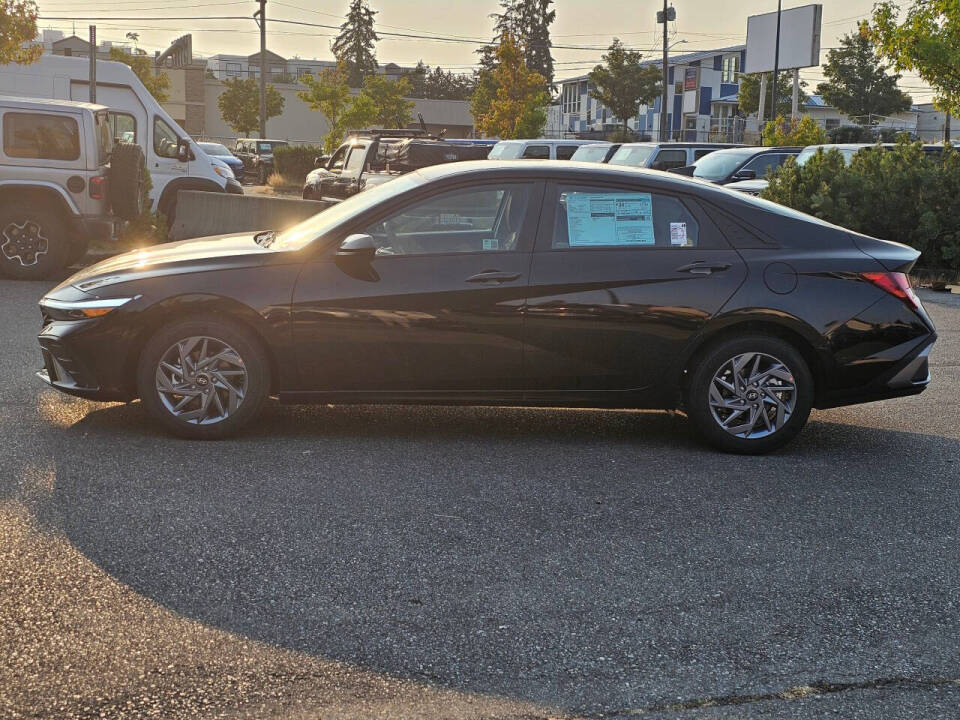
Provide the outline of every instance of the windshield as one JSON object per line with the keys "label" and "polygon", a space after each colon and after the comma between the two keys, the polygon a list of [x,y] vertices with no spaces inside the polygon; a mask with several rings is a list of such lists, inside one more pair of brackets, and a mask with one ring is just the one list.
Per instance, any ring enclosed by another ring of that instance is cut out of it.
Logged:
{"label": "windshield", "polygon": [[208,155],[217,156],[231,156],[232,154],[224,145],[216,143],[199,143],[199,145]]}
{"label": "windshield", "polygon": [[273,143],[269,142],[258,142],[257,146],[260,153],[272,153],[275,147],[283,147],[288,143],[280,142]]}
{"label": "windshield", "polygon": [[498,142],[488,155],[488,159],[514,159],[519,158],[524,148],[523,143],[517,142]]}
{"label": "windshield", "polygon": [[752,150],[740,151],[727,151],[719,150],[711,153],[701,158],[694,163],[694,170],[693,177],[713,181],[722,180],[728,176],[756,153]]}
{"label": "windshield", "polygon": [[577,149],[575,153],[572,155],[571,160],[575,161],[594,162],[602,162],[606,156],[609,149],[608,145],[586,145]]}
{"label": "windshield", "polygon": [[835,151],[840,152],[844,159],[845,164],[849,165],[853,157],[861,148],[838,148],[827,146],[810,146],[801,151],[796,159],[796,165],[802,166],[818,153],[818,149],[824,152]]}
{"label": "windshield", "polygon": [[282,250],[298,250],[330,232],[342,223],[374,206],[421,184],[423,179],[418,172],[411,172],[384,184],[359,193],[327,209],[320,212],[277,236],[270,247]]}
{"label": "windshield", "polygon": [[645,167],[655,148],[654,146],[622,146],[611,158],[608,164],[615,165],[622,165],[634,167]]}

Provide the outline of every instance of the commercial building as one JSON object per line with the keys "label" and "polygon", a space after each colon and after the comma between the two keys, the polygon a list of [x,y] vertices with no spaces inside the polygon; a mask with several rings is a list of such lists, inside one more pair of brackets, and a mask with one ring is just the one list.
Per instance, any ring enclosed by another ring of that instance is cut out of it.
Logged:
{"label": "commercial building", "polygon": [[[740,71],[746,63],[746,45],[736,45],[719,49],[671,56],[668,63],[667,118],[670,137],[665,139],[733,141],[741,140],[746,121],[737,111]],[[623,119],[617,117],[589,94],[593,87],[586,74],[560,81],[560,102],[550,108],[547,131],[558,136],[599,136],[623,126]],[[639,135],[658,141],[662,98],[658,96],[652,104],[639,106],[636,114],[627,119],[627,126]],[[647,66],[662,68],[662,61],[653,59],[643,62]]]}

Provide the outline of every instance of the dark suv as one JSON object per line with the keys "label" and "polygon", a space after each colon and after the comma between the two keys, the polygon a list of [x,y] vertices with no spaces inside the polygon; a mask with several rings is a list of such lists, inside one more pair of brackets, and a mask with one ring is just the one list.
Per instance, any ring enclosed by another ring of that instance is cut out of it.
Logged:
{"label": "dark suv", "polygon": [[697,160],[693,165],[669,170],[668,171],[724,185],[731,182],[763,178],[767,173],[780,167],[788,157],[797,156],[803,147],[743,147],[718,150]]}
{"label": "dark suv", "polygon": [[243,162],[243,177],[254,177],[260,185],[266,184],[268,178],[273,171],[273,156],[275,148],[289,145],[288,141],[265,139],[237,139],[235,148],[234,155]]}

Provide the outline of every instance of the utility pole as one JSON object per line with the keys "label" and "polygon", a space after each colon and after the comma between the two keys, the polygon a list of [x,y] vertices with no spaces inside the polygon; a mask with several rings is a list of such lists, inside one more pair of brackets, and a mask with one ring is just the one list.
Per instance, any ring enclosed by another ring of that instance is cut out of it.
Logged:
{"label": "utility pole", "polygon": [[774,61],[771,112],[771,120],[776,121],[777,114],[778,92],[779,66],[780,33],[781,29],[781,11],[782,0],[778,0],[777,18],[775,42],[775,56]]}
{"label": "utility pole", "polygon": [[260,9],[254,13],[254,17],[257,21],[260,29],[260,56],[259,101],[259,135],[261,139],[266,137],[266,77],[267,69],[266,46],[266,17],[265,12],[266,0],[258,0]]}
{"label": "utility pole", "polygon": [[89,103],[96,103],[96,58],[97,36],[95,25],[89,25],[89,44],[90,48],[89,65]]}
{"label": "utility pole", "polygon": [[951,144],[951,114],[950,110],[945,111],[944,131],[944,135],[943,140],[944,146]]}
{"label": "utility pole", "polygon": [[662,88],[660,118],[659,141],[664,142],[668,137],[669,130],[667,109],[668,99],[668,81],[669,77],[668,68],[668,21],[675,20],[676,16],[675,8],[667,6],[668,0],[663,1],[663,10],[657,12],[657,22],[663,26],[663,49]]}

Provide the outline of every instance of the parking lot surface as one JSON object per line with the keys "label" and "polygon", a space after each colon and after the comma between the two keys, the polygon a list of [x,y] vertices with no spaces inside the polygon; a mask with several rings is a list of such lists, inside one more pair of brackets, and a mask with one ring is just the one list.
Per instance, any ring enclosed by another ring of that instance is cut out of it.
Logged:
{"label": "parking lot surface", "polygon": [[199,444],[170,438],[150,426],[137,404],[95,404],[51,392],[32,376],[39,362],[37,301],[50,284],[0,281],[4,318],[0,326],[0,436],[0,717],[325,718],[480,718],[615,717],[696,718],[947,717],[960,703],[960,307],[955,297],[923,295],[941,336],[932,356],[933,384],[919,397],[816,413],[796,442],[773,456],[749,458],[717,454],[694,443],[682,415],[663,413],[511,409],[269,406],[259,425],[235,440]]}

